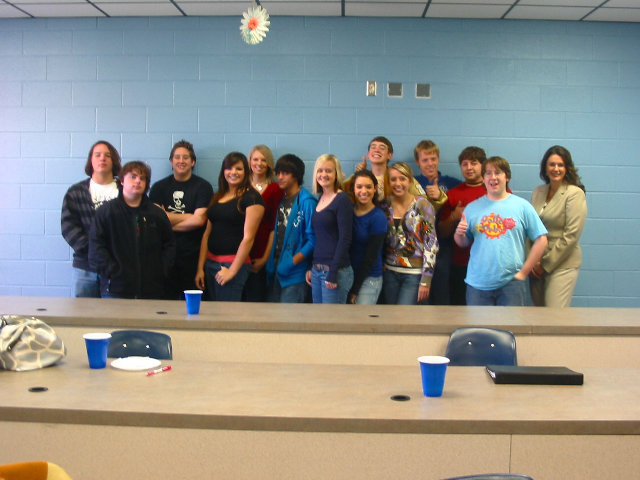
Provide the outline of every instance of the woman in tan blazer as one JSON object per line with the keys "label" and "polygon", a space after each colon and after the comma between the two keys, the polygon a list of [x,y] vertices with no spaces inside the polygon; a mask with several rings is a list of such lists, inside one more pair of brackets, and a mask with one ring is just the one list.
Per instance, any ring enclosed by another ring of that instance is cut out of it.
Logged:
{"label": "woman in tan blazer", "polygon": [[532,194],[531,202],[548,231],[548,245],[540,261],[534,266],[530,278],[531,291],[533,303],[537,306],[566,307],[570,306],[572,295],[576,284],[581,263],[581,252],[579,241],[585,222],[587,214],[585,191],[572,160],[570,152],[562,146],[553,146],[547,150],[542,159],[540,169],[540,177],[546,183],[535,188]]}

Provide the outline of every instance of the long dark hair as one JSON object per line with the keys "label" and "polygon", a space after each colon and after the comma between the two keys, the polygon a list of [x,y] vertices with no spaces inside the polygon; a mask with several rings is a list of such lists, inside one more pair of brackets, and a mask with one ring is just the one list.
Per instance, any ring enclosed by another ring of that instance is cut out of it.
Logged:
{"label": "long dark hair", "polygon": [[112,164],[112,173],[114,177],[118,176],[122,167],[121,162],[121,158],[118,152],[114,146],[107,141],[103,140],[99,140],[92,145],[89,151],[87,161],[85,165],[85,172],[88,176],[92,176],[93,172],[92,160],[92,156],[94,148],[98,145],[103,144],[107,147],[110,153]]}
{"label": "long dark hair", "polygon": [[378,183],[377,179],[373,173],[368,170],[364,169],[354,173],[352,180],[353,180],[350,184],[350,191],[355,197],[355,187],[356,179],[360,177],[366,177],[372,180],[374,186],[374,190],[373,203],[377,208],[380,204],[380,200],[378,198]]}
{"label": "long dark hair", "polygon": [[237,191],[235,196],[240,197],[252,188],[250,181],[250,172],[247,158],[242,152],[230,152],[224,159],[222,163],[218,179],[218,190],[212,199],[211,204],[217,203],[230,189],[227,181],[224,175],[224,171],[230,168],[237,163],[241,162],[244,169],[244,178]]}
{"label": "long dark hair", "polygon": [[586,189],[582,183],[581,179],[573,162],[570,152],[566,148],[556,145],[549,148],[545,153],[541,161],[540,168],[540,178],[547,184],[551,183],[546,171],[547,162],[550,156],[555,154],[562,158],[565,166],[566,172],[564,179],[566,183],[579,187],[586,193]]}

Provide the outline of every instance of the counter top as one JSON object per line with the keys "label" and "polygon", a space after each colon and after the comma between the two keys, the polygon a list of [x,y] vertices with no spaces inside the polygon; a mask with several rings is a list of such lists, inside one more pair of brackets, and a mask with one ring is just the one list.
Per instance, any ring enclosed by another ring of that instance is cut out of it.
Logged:
{"label": "counter top", "polygon": [[[393,433],[600,435],[640,434],[640,368],[584,368],[584,386],[494,385],[483,367],[449,367],[443,398],[427,398],[421,393],[419,366],[380,366],[277,364],[171,361],[172,370],[148,377],[144,372],[121,371],[110,367],[99,370],[89,370],[85,355],[72,355],[57,366],[30,372],[0,371],[2,386],[0,421],[237,430]],[[410,401],[393,401],[393,395],[409,395]],[[32,393],[29,387],[46,386],[48,391]]]}
{"label": "counter top", "polygon": [[177,301],[103,299],[0,296],[0,313],[35,316],[52,325],[121,328],[173,329],[284,332],[422,334],[448,334],[455,328],[474,325],[506,329],[518,334],[563,335],[640,335],[640,309],[622,308],[569,308],[563,309],[524,307],[411,306],[379,305],[375,306],[209,302],[202,302],[200,315],[187,315],[184,302]]}

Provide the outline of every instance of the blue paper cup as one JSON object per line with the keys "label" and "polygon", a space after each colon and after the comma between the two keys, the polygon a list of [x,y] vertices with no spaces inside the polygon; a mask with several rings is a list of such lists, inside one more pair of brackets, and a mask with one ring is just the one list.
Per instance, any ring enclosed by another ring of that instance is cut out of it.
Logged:
{"label": "blue paper cup", "polygon": [[201,299],[203,292],[202,290],[185,290],[184,293],[186,302],[187,310],[187,314],[198,314],[200,307]]}
{"label": "blue paper cup", "polygon": [[440,356],[421,356],[418,359],[420,365],[423,391],[424,395],[428,397],[438,397],[442,396],[447,366],[450,360],[446,357]]}
{"label": "blue paper cup", "polygon": [[109,342],[111,337],[111,333],[89,333],[84,335],[88,358],[90,368],[95,369],[101,369],[106,367]]}

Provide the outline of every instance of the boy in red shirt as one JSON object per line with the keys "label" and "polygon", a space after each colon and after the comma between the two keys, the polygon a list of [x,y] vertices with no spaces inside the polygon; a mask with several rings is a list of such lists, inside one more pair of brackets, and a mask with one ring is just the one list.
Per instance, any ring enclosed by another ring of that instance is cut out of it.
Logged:
{"label": "boy in red shirt", "polygon": [[[448,200],[441,208],[438,225],[438,235],[442,238],[451,238],[467,204],[481,197],[486,194],[486,188],[483,182],[481,170],[486,157],[485,151],[481,147],[469,146],[462,151],[458,158],[464,182],[457,186],[447,191]],[[466,285],[464,280],[466,276],[470,247],[461,248],[453,241],[453,249],[450,276],[450,300],[452,305],[466,305]]]}

